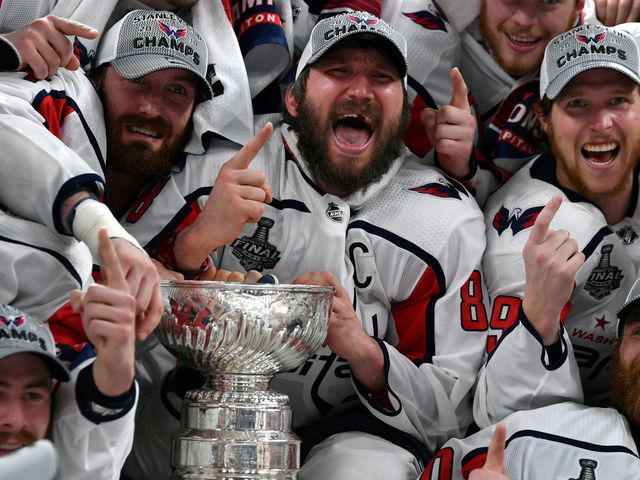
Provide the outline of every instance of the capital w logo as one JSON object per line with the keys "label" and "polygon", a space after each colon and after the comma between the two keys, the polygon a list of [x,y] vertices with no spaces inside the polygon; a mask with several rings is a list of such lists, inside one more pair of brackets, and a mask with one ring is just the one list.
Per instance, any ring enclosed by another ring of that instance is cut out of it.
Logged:
{"label": "capital w logo", "polygon": [[174,36],[176,39],[184,37],[186,33],[187,29],[185,28],[173,30],[167,25],[161,21],[158,21],[159,26],[162,31],[169,37]]}
{"label": "capital w logo", "polygon": [[448,20],[441,9],[437,2],[433,0],[433,4],[436,10],[435,13],[425,10],[408,13],[402,13],[414,22],[426,29],[431,30],[438,30],[447,31],[446,24]]}
{"label": "capital w logo", "polygon": [[511,214],[508,209],[503,206],[502,205],[494,217],[492,224],[500,236],[507,228],[510,228],[514,236],[521,231],[534,225],[534,223],[539,213],[543,208],[543,206],[530,208],[523,211],[519,208],[515,208]]}
{"label": "capital w logo", "polygon": [[598,34],[597,34],[592,37],[584,35],[576,34],[576,39],[582,43],[588,44],[592,42],[596,44],[603,40],[606,36],[606,32],[602,32]]}
{"label": "capital w logo", "polygon": [[5,316],[0,316],[0,322],[7,326],[9,326],[13,325],[17,327],[23,325],[24,321],[24,316],[20,316],[11,318],[3,317]]}
{"label": "capital w logo", "polygon": [[351,15],[349,15],[349,19],[356,24],[363,23],[367,25],[374,25],[379,21],[376,19],[370,19],[362,18]]}

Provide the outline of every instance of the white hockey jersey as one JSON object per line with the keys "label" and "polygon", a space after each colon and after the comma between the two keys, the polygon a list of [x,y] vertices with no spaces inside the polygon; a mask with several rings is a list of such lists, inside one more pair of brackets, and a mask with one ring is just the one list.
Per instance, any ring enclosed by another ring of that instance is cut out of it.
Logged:
{"label": "white hockey jersey", "polygon": [[[631,206],[626,217],[616,225],[609,225],[599,208],[576,193],[558,185],[555,175],[555,162],[550,157],[538,157],[522,169],[489,199],[485,208],[487,235],[487,248],[483,262],[487,285],[492,304],[491,326],[503,329],[502,339],[490,339],[493,345],[497,344],[479,378],[474,409],[475,420],[481,426],[491,425],[513,411],[533,408],[563,400],[582,400],[582,388],[587,404],[604,405],[607,400],[609,371],[607,367],[616,337],[616,315],[640,270],[640,244],[637,240],[640,224],[636,177]],[[551,365],[540,339],[519,310],[525,284],[525,273],[522,251],[538,213],[555,193],[563,196],[563,202],[549,228],[567,230],[576,241],[587,259],[576,275],[576,283],[564,321],[562,358]]]}
{"label": "white hockey jersey", "polygon": [[[517,412],[504,419],[507,435],[504,457],[506,476],[511,480],[610,480],[635,480],[640,478],[640,460],[635,442],[626,419],[613,409],[589,407],[576,403],[566,402],[534,410]],[[450,440],[444,445],[424,471],[418,480],[460,480],[468,478],[471,471],[484,465],[494,428],[488,427],[466,438]]]}

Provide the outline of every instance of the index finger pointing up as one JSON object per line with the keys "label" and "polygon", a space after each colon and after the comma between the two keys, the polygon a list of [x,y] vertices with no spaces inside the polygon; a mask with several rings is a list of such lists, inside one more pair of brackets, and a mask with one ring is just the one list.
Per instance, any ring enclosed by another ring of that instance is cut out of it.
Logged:
{"label": "index finger pointing up", "polygon": [[269,121],[250,141],[246,143],[238,153],[228,162],[230,166],[240,169],[246,169],[267,141],[273,130],[273,126]]}
{"label": "index finger pointing up", "polygon": [[482,469],[500,473],[504,473],[504,454],[506,439],[506,428],[503,424],[499,423],[496,427],[489,447],[485,463]]}
{"label": "index finger pointing up", "polygon": [[106,228],[102,227],[99,232],[99,254],[102,261],[102,271],[107,286],[123,290],[128,292],[128,284],[121,267],[120,262],[112,242],[108,235]]}
{"label": "index finger pointing up", "polygon": [[451,71],[451,78],[453,89],[450,105],[458,108],[466,112],[471,112],[468,96],[468,91],[467,86],[458,68],[454,67]]}
{"label": "index finger pointing up", "polygon": [[562,202],[562,197],[559,195],[554,195],[552,198],[539,213],[533,226],[529,239],[531,241],[538,245],[543,243],[547,237],[549,231],[549,227],[551,222],[559,208]]}

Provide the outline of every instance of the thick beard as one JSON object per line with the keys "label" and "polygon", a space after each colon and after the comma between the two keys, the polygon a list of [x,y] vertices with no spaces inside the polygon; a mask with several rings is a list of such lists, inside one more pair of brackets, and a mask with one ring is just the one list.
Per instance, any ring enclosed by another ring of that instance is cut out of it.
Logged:
{"label": "thick beard", "polygon": [[624,415],[632,426],[636,428],[640,427],[640,364],[631,365],[629,368],[622,366],[620,358],[619,347],[616,347],[610,363],[611,377],[610,382],[611,400],[611,404]]}
{"label": "thick beard", "polygon": [[[168,174],[177,161],[190,137],[192,129],[190,125],[178,135],[174,134],[168,122],[161,118],[149,119],[133,114],[124,115],[118,118],[114,118],[106,113],[107,123],[106,127],[107,137],[107,163],[109,167],[119,172],[140,178],[156,178]],[[163,137],[168,140],[157,150],[152,149],[144,141],[123,142],[121,136],[125,124],[142,125],[152,128],[162,133]]]}
{"label": "thick beard", "polygon": [[[299,102],[297,109],[296,128],[298,135],[298,147],[316,180],[321,182],[334,192],[339,192],[340,196],[344,197],[359,190],[364,190],[369,186],[377,182],[390,168],[394,161],[400,154],[403,144],[403,134],[407,126],[408,118],[403,112],[400,118],[390,124],[386,131],[382,131],[373,153],[371,162],[360,170],[350,168],[357,165],[357,157],[349,158],[337,169],[329,160],[328,146],[326,140],[333,132],[333,123],[332,119],[337,118],[337,111],[353,106],[357,106],[362,111],[366,112],[372,108],[366,106],[341,104],[334,107],[324,126],[314,106],[306,98]],[[376,128],[381,123],[378,118]],[[379,117],[373,115],[374,119]]]}
{"label": "thick beard", "polygon": [[25,446],[35,443],[38,439],[34,433],[23,428],[19,431],[15,433],[6,431],[0,432],[0,444],[6,443],[8,439],[13,438],[17,440],[21,444]]}

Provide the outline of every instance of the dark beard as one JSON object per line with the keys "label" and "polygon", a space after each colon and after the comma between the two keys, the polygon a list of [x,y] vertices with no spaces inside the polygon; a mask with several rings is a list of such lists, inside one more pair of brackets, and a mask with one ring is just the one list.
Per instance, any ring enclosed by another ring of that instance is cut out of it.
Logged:
{"label": "dark beard", "polygon": [[637,430],[640,425],[640,364],[635,364],[628,368],[622,365],[620,360],[619,347],[616,347],[610,363],[611,377],[610,381],[611,399],[611,404],[627,418],[632,427]]}
{"label": "dark beard", "polygon": [[35,443],[38,439],[34,433],[23,428],[19,431],[15,433],[3,431],[4,432],[0,432],[0,444],[6,443],[8,439],[13,438],[17,440],[21,444],[25,446]]}
{"label": "dark beard", "polygon": [[[169,173],[182,153],[191,133],[192,129],[190,124],[180,135],[175,136],[168,122],[161,118],[150,119],[133,114],[128,114],[115,119],[108,112],[105,116],[107,120],[106,130],[107,134],[107,165],[116,171],[140,178],[154,178],[163,176]],[[125,124],[143,125],[157,131],[170,140],[157,151],[152,150],[146,143],[141,141],[127,142],[122,142],[121,135]]]}
{"label": "dark beard", "polygon": [[344,197],[356,191],[365,189],[379,180],[390,168],[394,160],[399,156],[403,143],[403,135],[408,123],[408,115],[403,111],[400,119],[390,125],[387,132],[382,132],[374,151],[372,161],[360,171],[354,171],[349,163],[357,164],[357,158],[348,158],[339,170],[328,161],[328,148],[325,140],[333,129],[333,119],[337,118],[337,111],[356,107],[366,113],[372,114],[376,128],[380,126],[379,112],[375,112],[373,107],[350,102],[337,105],[333,108],[325,125],[320,121],[316,109],[304,98],[297,106],[296,128],[298,135],[298,147],[316,180],[321,182],[334,192],[340,192],[340,196]]}

